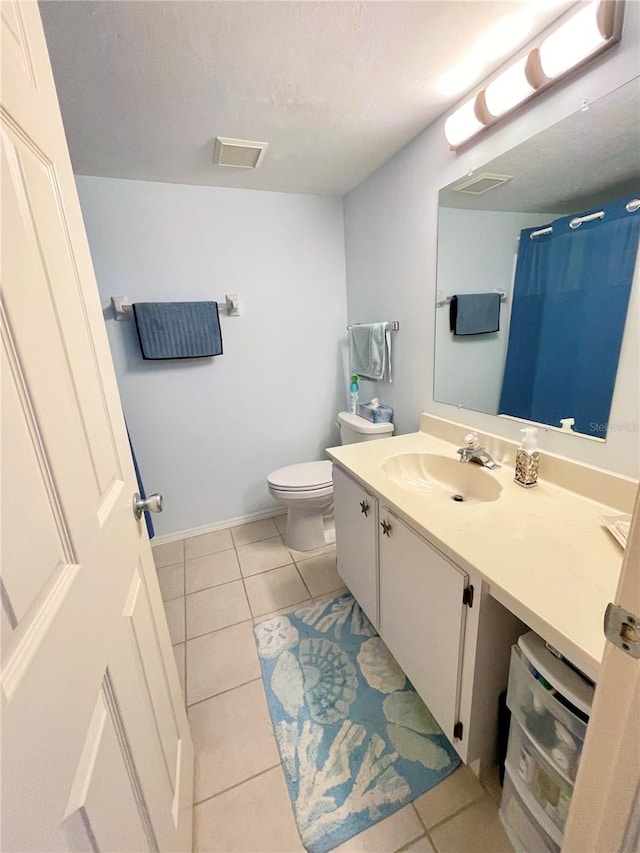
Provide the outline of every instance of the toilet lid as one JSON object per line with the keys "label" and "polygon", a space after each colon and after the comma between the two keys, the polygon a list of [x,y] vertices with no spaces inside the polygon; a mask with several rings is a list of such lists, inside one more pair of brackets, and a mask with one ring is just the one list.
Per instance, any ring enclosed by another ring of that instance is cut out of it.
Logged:
{"label": "toilet lid", "polygon": [[275,488],[285,491],[305,491],[324,488],[332,485],[332,463],[327,460],[296,464],[279,469],[271,473],[268,477],[268,483]]}

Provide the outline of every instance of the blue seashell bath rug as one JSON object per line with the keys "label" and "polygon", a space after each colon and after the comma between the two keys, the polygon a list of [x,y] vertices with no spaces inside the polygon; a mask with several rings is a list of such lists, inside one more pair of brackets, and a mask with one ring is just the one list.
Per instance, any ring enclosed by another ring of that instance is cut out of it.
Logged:
{"label": "blue seashell bath rug", "polygon": [[309,853],[325,853],[414,800],[448,776],[461,763],[457,754],[353,597],[348,593],[257,624],[254,629],[269,710],[301,839]]}

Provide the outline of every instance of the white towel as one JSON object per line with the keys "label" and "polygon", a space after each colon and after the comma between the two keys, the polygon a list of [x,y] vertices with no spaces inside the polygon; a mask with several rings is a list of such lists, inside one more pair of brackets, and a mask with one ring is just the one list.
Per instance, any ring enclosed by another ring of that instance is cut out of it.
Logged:
{"label": "white towel", "polygon": [[381,380],[391,382],[391,335],[389,323],[355,324],[350,329],[350,371],[362,378],[376,381]]}

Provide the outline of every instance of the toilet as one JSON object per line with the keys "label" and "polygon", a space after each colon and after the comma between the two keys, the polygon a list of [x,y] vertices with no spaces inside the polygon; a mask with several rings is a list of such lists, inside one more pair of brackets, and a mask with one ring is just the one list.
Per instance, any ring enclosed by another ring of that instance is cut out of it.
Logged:
{"label": "toilet", "polygon": [[[333,499],[332,464],[329,460],[295,464],[278,469],[269,474],[267,480],[270,494],[287,508],[286,530],[284,536],[285,545],[299,551],[313,550],[335,542]],[[378,439],[391,436],[394,429],[393,423],[373,423],[354,414],[339,412],[338,417],[341,445]]]}

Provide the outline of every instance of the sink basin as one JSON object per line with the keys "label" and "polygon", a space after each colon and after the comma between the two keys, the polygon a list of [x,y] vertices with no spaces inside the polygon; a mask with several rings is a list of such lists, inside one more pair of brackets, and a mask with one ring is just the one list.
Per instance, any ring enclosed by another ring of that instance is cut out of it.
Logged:
{"label": "sink basin", "polygon": [[496,501],[500,496],[503,487],[490,472],[473,462],[462,463],[456,459],[429,453],[406,453],[388,458],[383,465],[383,470],[392,482],[405,489],[416,493],[432,495],[468,505]]}

